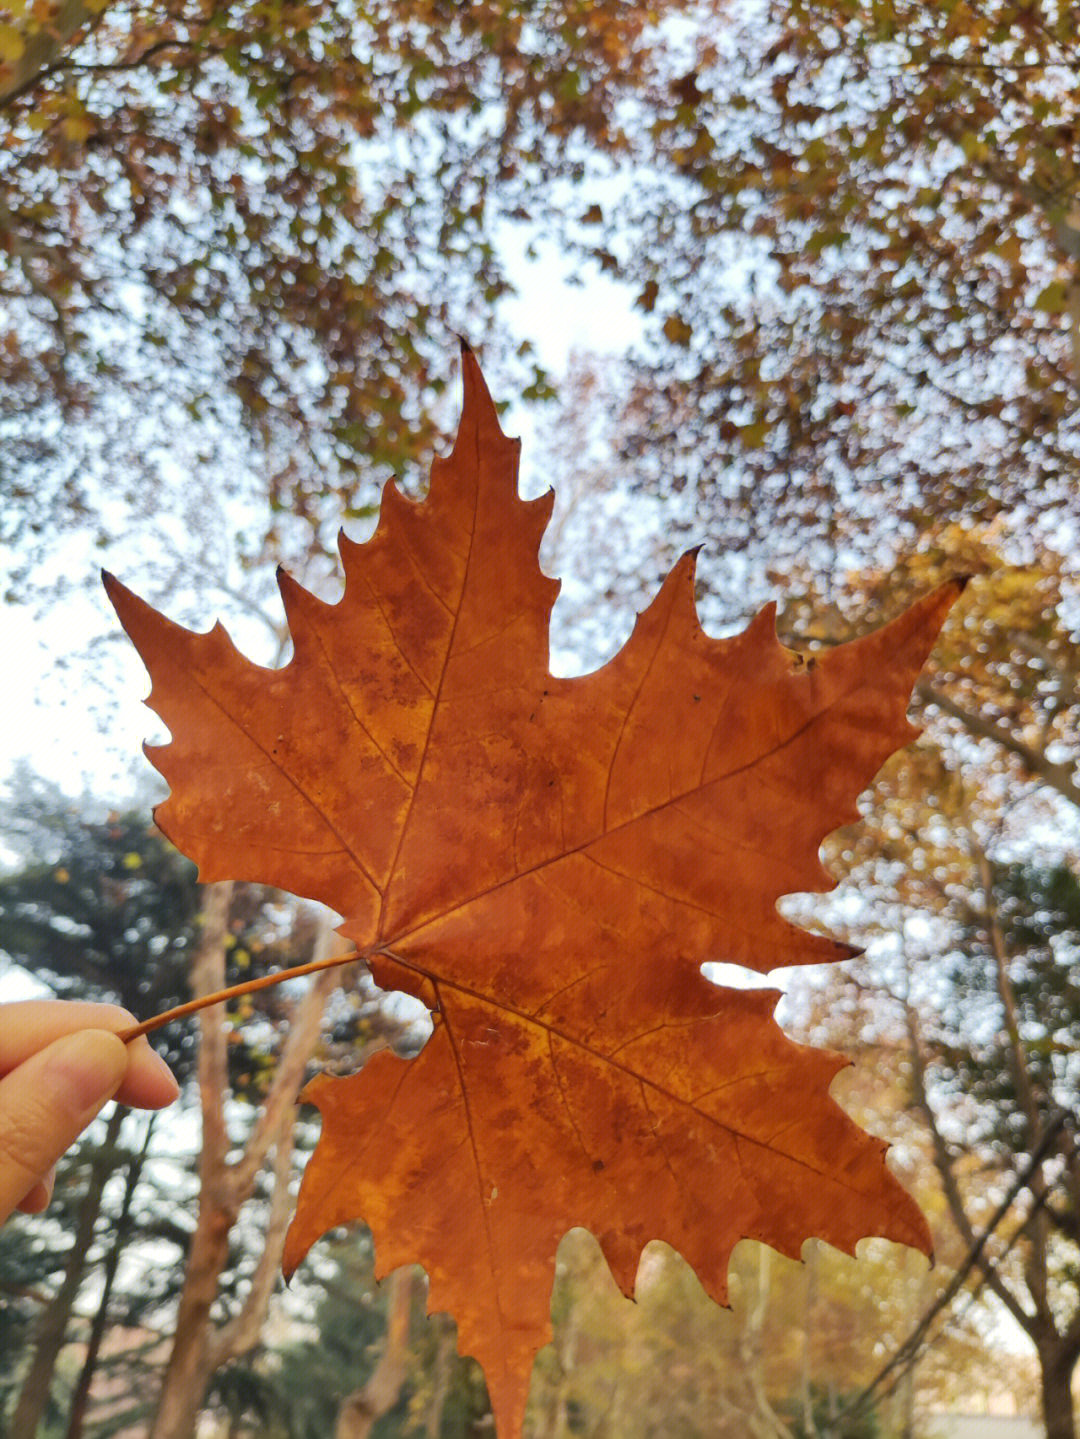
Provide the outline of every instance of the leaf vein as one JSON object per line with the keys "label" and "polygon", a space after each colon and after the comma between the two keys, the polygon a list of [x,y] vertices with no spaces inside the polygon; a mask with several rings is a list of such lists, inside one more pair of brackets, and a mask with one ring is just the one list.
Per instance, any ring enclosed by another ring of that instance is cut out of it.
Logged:
{"label": "leaf vein", "polygon": [[270,764],[296,791],[324,825],[340,840],[343,850],[353,861],[363,878],[369,883],[376,894],[380,893],[378,884],[362,860],[324,811],[306,792],[297,780],[277,761],[273,755],[226,707],[206,686],[199,675],[193,669],[192,680],[214,706],[229,720],[252,745],[261,752]]}

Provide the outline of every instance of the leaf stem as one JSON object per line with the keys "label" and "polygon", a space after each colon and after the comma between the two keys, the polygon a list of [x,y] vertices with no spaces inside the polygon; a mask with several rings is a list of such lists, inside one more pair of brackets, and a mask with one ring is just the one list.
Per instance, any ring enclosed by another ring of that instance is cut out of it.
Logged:
{"label": "leaf stem", "polygon": [[221,1003],[240,996],[277,985],[285,981],[330,968],[360,961],[365,958],[357,950],[350,953],[317,960],[233,985],[166,1010],[118,1033],[118,1037],[126,1044],[137,1037],[157,1030],[166,1024],[214,1004]]}

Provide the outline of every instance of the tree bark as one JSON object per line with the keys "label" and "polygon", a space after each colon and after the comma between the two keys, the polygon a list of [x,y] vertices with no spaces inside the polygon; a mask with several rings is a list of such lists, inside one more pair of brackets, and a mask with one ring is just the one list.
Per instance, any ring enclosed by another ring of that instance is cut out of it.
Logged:
{"label": "tree bark", "polygon": [[[226,1362],[251,1349],[258,1340],[277,1275],[289,1216],[289,1191],[296,1095],[306,1066],[316,1044],[326,1000],[339,979],[334,970],[318,975],[299,1004],[262,1109],[239,1159],[231,1164],[224,1109],[228,1076],[224,1017],[218,1005],[200,1012],[199,1086],[203,1125],[203,1145],[199,1161],[200,1185],[199,1218],[190,1246],[174,1340],[148,1439],[191,1439],[211,1375]],[[263,1163],[274,1152],[273,1184],[265,1245],[241,1311],[218,1330],[212,1322],[211,1311],[229,1255],[230,1234],[242,1207],[252,1195]],[[231,885],[209,886],[204,912],[203,940],[193,968],[193,991],[198,996],[223,988]],[[316,949],[328,951],[337,941],[331,929],[321,928]]]}
{"label": "tree bark", "polygon": [[1047,1439],[1076,1439],[1076,1434],[1071,1387],[1073,1371],[1077,1361],[1077,1354],[1059,1343],[1049,1343],[1038,1346],[1040,1370],[1040,1387],[1042,1411]]}
{"label": "tree bark", "polygon": [[431,1401],[425,1420],[425,1439],[438,1439],[441,1432],[443,1414],[449,1392],[452,1364],[456,1346],[453,1333],[448,1329],[440,1335],[435,1359]]}
{"label": "tree bark", "polygon": [[86,1352],[70,1405],[66,1439],[81,1439],[92,1382],[106,1328],[113,1286],[130,1227],[130,1213],[135,1191],[141,1178],[157,1116],[152,1114],[146,1124],[143,1144],[138,1154],[133,1154],[129,1163],[121,1209],[113,1233],[113,1240],[106,1259],[102,1283],[102,1293],[92,1324]]}
{"label": "tree bark", "polygon": [[177,1319],[175,1335],[149,1439],[191,1439],[212,1371],[210,1362],[211,1308],[217,1295],[218,1283],[228,1259],[229,1237],[237,1215],[226,1201],[207,1195],[200,1197],[199,1219],[191,1244]]}
{"label": "tree bark", "polygon": [[[224,1097],[227,1080],[226,1034],[220,1006],[214,1006],[199,1013],[200,1039],[197,1073],[202,1114],[202,1147],[199,1160],[200,1191],[198,1220],[190,1244],[176,1324],[175,1335],[149,1439],[190,1439],[209,1378],[210,1310],[217,1293],[218,1280],[227,1261],[229,1236],[237,1213],[226,1183],[228,1140],[224,1116]],[[202,906],[202,936],[192,969],[193,995],[212,993],[223,986],[231,884],[209,885]]]}
{"label": "tree bark", "polygon": [[804,1262],[805,1266],[804,1306],[800,1382],[800,1394],[802,1413],[802,1424],[807,1439],[818,1439],[818,1432],[814,1416],[813,1396],[812,1391],[813,1363],[814,1313],[817,1285],[818,1250],[815,1243],[807,1249]]}
{"label": "tree bark", "polygon": [[62,1283],[42,1315],[34,1342],[34,1356],[23,1384],[12,1420],[10,1439],[34,1439],[39,1432],[47,1404],[56,1362],[66,1338],[74,1303],[85,1276],[87,1256],[94,1237],[104,1189],[112,1167],[111,1156],[127,1111],[117,1105],[109,1119],[101,1151],[91,1162],[86,1192],[80,1205],[75,1237],[68,1254]]}
{"label": "tree bark", "polygon": [[387,1336],[383,1350],[375,1369],[365,1385],[346,1397],[341,1403],[333,1439],[367,1439],[377,1420],[390,1411],[398,1402],[407,1372],[408,1338],[415,1282],[414,1271],[404,1269],[393,1271],[387,1280],[389,1302]]}
{"label": "tree bark", "polygon": [[768,1398],[764,1370],[764,1327],[767,1314],[771,1279],[771,1251],[765,1244],[758,1244],[757,1291],[753,1305],[748,1310],[739,1339],[739,1348],[743,1374],[749,1388],[751,1408],[746,1417],[748,1429],[758,1439],[792,1439],[791,1430],[774,1410]]}

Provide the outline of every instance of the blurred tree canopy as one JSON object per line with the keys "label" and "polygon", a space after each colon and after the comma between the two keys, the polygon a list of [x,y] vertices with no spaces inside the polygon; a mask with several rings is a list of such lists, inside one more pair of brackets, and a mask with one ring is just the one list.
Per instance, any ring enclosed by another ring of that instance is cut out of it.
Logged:
{"label": "blurred tree canopy", "polygon": [[[446,0],[338,4],[331,0],[132,0],[84,4],[52,2],[12,8],[0,30],[0,254],[0,297],[8,317],[0,361],[3,528],[28,564],[64,520],[108,533],[122,498],[136,508],[150,504],[163,462],[222,486],[254,468],[264,503],[260,531],[245,539],[250,558],[279,548],[284,524],[302,549],[375,497],[377,484],[428,457],[439,428],[436,401],[454,364],[453,332],[485,335],[508,282],[498,248],[499,228],[533,217],[545,188],[581,182],[597,155],[625,152],[629,100],[651,85],[657,23],[679,3],[586,4],[583,0],[492,0],[465,6]],[[546,390],[524,344],[510,369],[526,396]]]}
{"label": "blurred tree canopy", "polygon": [[928,524],[958,519],[985,525],[1015,505],[1044,538],[1078,509],[1080,349],[1080,10],[1066,0],[991,0],[975,5],[947,0],[743,0],[728,8],[708,7],[676,77],[638,142],[645,179],[605,214],[596,246],[636,288],[640,308],[651,318],[622,441],[640,477],[668,491],[693,487],[716,538],[737,546],[749,535],[828,540],[824,557],[879,552],[884,539],[907,543]]}

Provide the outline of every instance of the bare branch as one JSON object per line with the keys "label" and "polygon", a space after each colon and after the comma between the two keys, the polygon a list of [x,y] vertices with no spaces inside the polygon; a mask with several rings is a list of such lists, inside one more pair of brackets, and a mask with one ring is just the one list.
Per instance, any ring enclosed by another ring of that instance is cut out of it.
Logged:
{"label": "bare branch", "polygon": [[979,1243],[975,1228],[967,1213],[953,1166],[952,1158],[929,1099],[925,1060],[915,1012],[911,1005],[905,1004],[912,1077],[917,1103],[927,1121],[937,1170],[953,1223],[984,1276],[987,1285],[1023,1329],[1033,1338],[1038,1327],[1038,1316],[1030,1314],[1007,1286]]}
{"label": "bare branch", "polygon": [[275,1142],[270,1209],[266,1227],[264,1246],[240,1311],[215,1334],[211,1342],[212,1367],[216,1368],[249,1352],[259,1340],[270,1299],[280,1275],[280,1262],[292,1209],[292,1198],[289,1185],[292,1169],[295,1110],[289,1112]]}
{"label": "bare branch", "polygon": [[[318,975],[300,1003],[289,1028],[288,1038],[279,1059],[263,1109],[240,1159],[230,1172],[230,1181],[239,1193],[248,1193],[270,1149],[279,1143],[283,1134],[292,1127],[297,1096],[305,1068],[315,1048],[327,999],[338,981],[333,967]],[[320,922],[314,962],[331,961],[337,957],[333,952],[336,948],[351,957],[355,951],[335,934],[327,920]]]}
{"label": "bare branch", "polygon": [[1080,787],[1075,780],[1073,766],[1053,762],[1042,752],[1036,750],[1017,737],[1007,726],[962,706],[928,680],[922,680],[915,686],[915,693],[923,703],[933,705],[942,712],[957,720],[975,737],[990,740],[1021,760],[1030,773],[1075,805],[1080,806]]}
{"label": "bare branch", "polygon": [[48,19],[32,34],[27,37],[23,54],[0,71],[0,108],[8,106],[34,86],[44,72],[54,65],[59,55],[83,29],[98,22],[103,6],[90,7],[82,0],[59,0]]}

